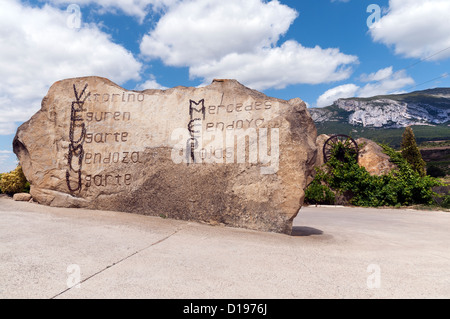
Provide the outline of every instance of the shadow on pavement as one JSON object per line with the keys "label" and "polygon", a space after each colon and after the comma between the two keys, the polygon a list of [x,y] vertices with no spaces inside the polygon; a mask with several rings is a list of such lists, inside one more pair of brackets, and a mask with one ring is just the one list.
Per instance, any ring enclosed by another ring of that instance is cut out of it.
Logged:
{"label": "shadow on pavement", "polygon": [[304,237],[314,235],[322,235],[323,233],[323,231],[315,228],[303,226],[293,226],[291,236],[300,236]]}

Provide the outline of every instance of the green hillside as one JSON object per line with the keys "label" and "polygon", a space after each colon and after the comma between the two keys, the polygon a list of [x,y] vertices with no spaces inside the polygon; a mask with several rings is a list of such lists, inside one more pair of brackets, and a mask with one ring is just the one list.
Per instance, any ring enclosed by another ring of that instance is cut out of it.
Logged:
{"label": "green hillside", "polygon": [[[380,143],[387,144],[396,149],[400,149],[404,127],[395,122],[387,121],[380,127],[368,126],[364,127],[359,124],[353,125],[349,123],[349,117],[354,113],[355,109],[343,107],[349,105],[368,105],[382,109],[398,102],[414,105],[409,114],[412,118],[416,117],[419,123],[426,115],[436,119],[429,121],[427,125],[412,125],[417,143],[421,148],[422,157],[427,163],[427,168],[436,167],[446,174],[450,176],[450,121],[443,123],[446,119],[446,111],[450,109],[450,88],[437,88],[404,94],[375,96],[368,98],[354,98],[340,99],[330,106],[319,109],[310,109],[310,113],[315,116],[318,134],[325,134],[329,135],[340,134],[348,135],[356,139],[361,137],[370,139]],[[367,114],[376,120],[377,112],[373,114]],[[354,101],[363,103],[352,103]]]}
{"label": "green hillside", "polygon": [[[319,134],[326,134],[330,135],[335,134],[345,134],[351,136],[356,139],[357,138],[362,137],[370,139],[380,143],[385,143],[396,149],[400,147],[402,135],[404,128],[370,128],[359,126],[354,126],[344,122],[331,121],[329,122],[315,123]],[[447,122],[446,124],[431,126],[412,126],[416,139],[418,144],[428,141],[450,140],[450,127]]]}
{"label": "green hillside", "polygon": [[[420,118],[424,118],[424,114],[440,120],[427,122],[430,125],[413,125],[412,127],[418,144],[430,141],[450,140],[450,121],[443,123],[446,120],[445,115],[445,111],[450,109],[450,88],[436,88],[402,94],[381,95],[365,98],[354,97],[336,100],[331,106],[318,109],[310,109],[310,113],[315,116],[317,129],[319,134],[344,134],[349,135],[355,138],[364,137],[381,143],[385,143],[395,148],[400,148],[401,138],[404,128],[398,126],[404,126],[394,122],[383,123],[383,127],[365,126],[349,123],[349,118],[355,111],[355,109],[342,107],[342,105],[352,105],[352,101],[361,102],[367,106],[380,107],[390,105],[393,101],[405,103],[414,107],[409,114],[412,118],[417,118],[417,122],[421,122]],[[377,113],[372,115],[368,112],[368,116],[376,118]]]}

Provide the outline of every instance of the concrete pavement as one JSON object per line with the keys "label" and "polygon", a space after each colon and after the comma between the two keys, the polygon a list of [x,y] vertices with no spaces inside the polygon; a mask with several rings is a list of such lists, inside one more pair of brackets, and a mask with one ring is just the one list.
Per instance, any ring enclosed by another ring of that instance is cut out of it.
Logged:
{"label": "concrete pavement", "polygon": [[47,207],[0,197],[0,298],[290,298],[450,298],[450,213],[425,211],[334,207],[303,207],[294,222],[293,236],[217,226],[124,213]]}

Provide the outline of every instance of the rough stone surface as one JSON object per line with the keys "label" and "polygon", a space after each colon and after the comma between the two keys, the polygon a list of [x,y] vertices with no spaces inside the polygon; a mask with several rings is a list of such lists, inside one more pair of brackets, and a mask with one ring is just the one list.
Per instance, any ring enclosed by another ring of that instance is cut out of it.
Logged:
{"label": "rough stone surface", "polygon": [[43,100],[41,110],[19,128],[12,145],[31,187],[31,194],[34,200],[44,205],[123,211],[268,231],[291,233],[292,222],[303,202],[305,182],[311,174],[316,160],[316,129],[303,101],[297,98],[289,101],[272,98],[243,86],[235,80],[214,80],[211,85],[199,88],[178,87],[166,90],[127,91],[103,77],[87,77],[56,81]]}
{"label": "rough stone surface", "polygon": [[13,200],[18,201],[29,201],[33,198],[32,197],[29,193],[17,193],[13,195]]}
{"label": "rough stone surface", "polygon": [[382,148],[375,142],[371,140],[363,138],[360,138],[356,140],[359,147],[359,154],[358,163],[362,166],[372,175],[376,175],[380,176],[388,173],[397,166],[391,162],[389,156],[383,152]]}
{"label": "rough stone surface", "polygon": [[326,141],[331,137],[330,135],[322,134],[318,136],[316,140],[317,150],[317,155],[316,162],[315,166],[319,167],[323,165],[325,163],[323,153],[323,147]]}

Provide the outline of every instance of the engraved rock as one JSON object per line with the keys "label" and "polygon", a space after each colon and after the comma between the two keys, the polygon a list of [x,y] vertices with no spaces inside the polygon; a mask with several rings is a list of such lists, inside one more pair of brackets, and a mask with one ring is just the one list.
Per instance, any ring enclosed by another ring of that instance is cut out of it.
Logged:
{"label": "engraved rock", "polygon": [[43,100],[41,110],[19,128],[13,142],[13,147],[31,187],[31,194],[34,200],[45,205],[122,211],[268,231],[290,233],[293,219],[302,205],[306,183],[312,172],[316,157],[316,129],[303,101],[297,98],[287,101],[270,97],[246,87],[234,80],[214,80],[212,84],[201,88],[178,87],[166,90],[128,91],[102,77],[85,77],[65,80],[54,83]]}

